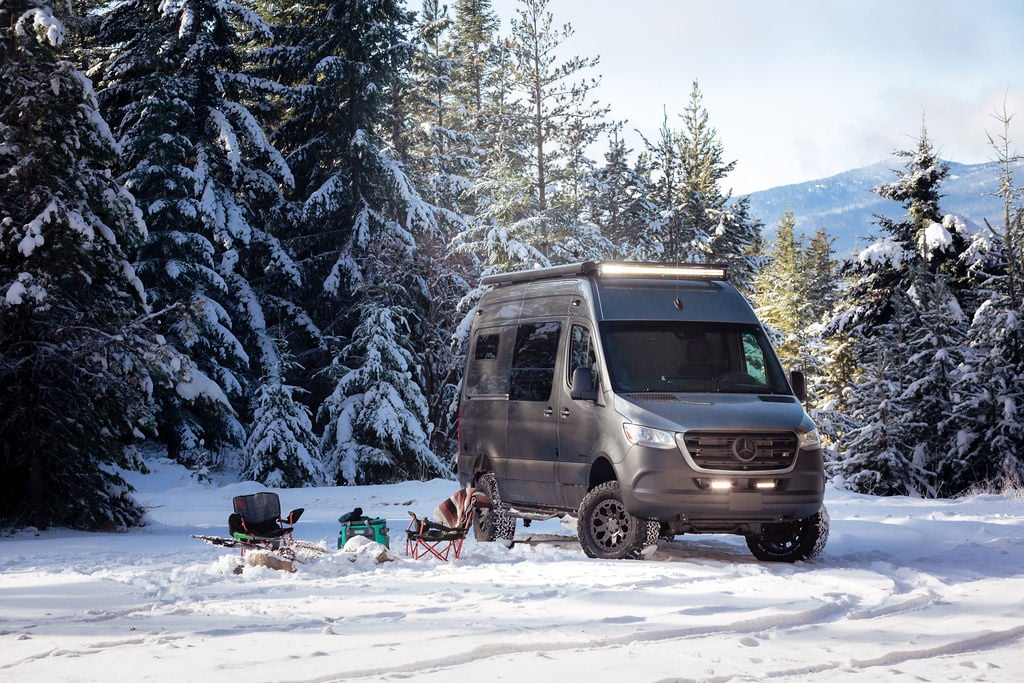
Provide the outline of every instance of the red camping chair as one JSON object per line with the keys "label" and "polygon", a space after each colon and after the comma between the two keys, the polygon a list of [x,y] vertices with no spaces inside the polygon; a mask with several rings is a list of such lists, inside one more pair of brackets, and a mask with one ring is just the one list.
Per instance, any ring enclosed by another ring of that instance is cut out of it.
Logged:
{"label": "red camping chair", "polygon": [[456,559],[460,558],[464,541],[472,525],[474,508],[489,508],[492,502],[482,493],[469,486],[456,492],[435,509],[434,516],[437,521],[432,521],[428,518],[420,519],[410,510],[411,521],[407,530],[406,543],[406,554],[416,560],[429,555],[446,562],[453,551]]}
{"label": "red camping chair", "polygon": [[[268,492],[259,493],[233,497],[234,513],[229,516],[229,530],[233,538],[257,546],[261,546],[269,550],[277,550],[283,546],[287,548],[293,544],[293,525],[298,521],[305,508],[299,508],[291,511],[287,518],[282,518],[278,493]],[[246,548],[242,546],[243,556]]]}

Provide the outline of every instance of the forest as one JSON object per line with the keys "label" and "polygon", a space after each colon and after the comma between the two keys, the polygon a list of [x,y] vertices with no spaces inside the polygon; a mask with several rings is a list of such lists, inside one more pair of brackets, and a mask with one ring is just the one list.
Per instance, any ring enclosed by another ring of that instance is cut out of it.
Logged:
{"label": "forest", "polygon": [[723,263],[770,330],[784,364],[806,371],[811,381],[808,407],[829,446],[827,469],[836,484],[865,494],[939,497],[1018,486],[1024,477],[1022,282],[1024,228],[1008,112],[995,114],[1003,129],[990,137],[1004,210],[978,227],[941,210],[942,183],[949,172],[923,126],[914,148],[895,151],[894,179],[873,190],[904,209],[901,220],[878,217],[872,243],[852,259],[836,260],[826,225],[810,236],[795,233],[793,216],[759,217],[726,186],[736,162],[727,159],[697,81],[683,106],[632,150],[594,91],[599,79],[597,58],[559,56],[573,28],[556,22],[546,0],[519,0],[516,14],[504,28],[487,0],[426,0],[413,12],[401,0],[314,0],[299,6],[252,0],[125,0],[115,3],[0,0],[0,469],[0,526],[116,529],[141,523],[144,515],[119,471],[144,468],[143,451],[156,448],[197,475],[229,466],[270,487],[372,484],[452,475],[464,338],[482,275],[587,260]]}

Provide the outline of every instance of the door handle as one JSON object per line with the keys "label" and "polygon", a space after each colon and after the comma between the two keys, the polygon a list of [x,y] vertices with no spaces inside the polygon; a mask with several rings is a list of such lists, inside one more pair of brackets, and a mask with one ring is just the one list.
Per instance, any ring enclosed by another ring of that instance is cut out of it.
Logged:
{"label": "door handle", "polygon": [[570,410],[568,408],[564,407],[563,407],[560,412],[560,416],[563,418],[567,418],[570,414]]}
{"label": "door handle", "polygon": [[549,417],[553,415],[554,411],[552,407],[551,406],[547,406],[544,411],[543,413],[545,417]]}

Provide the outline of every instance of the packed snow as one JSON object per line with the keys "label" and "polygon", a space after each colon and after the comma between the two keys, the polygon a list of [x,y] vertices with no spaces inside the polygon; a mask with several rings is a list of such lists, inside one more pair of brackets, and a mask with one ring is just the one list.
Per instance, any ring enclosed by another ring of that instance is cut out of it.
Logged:
{"label": "packed snow", "polygon": [[[821,559],[811,564],[769,564],[753,560],[739,536],[683,536],[665,543],[646,561],[601,561],[585,557],[570,526],[555,519],[518,527],[515,546],[467,541],[460,560],[410,559],[403,552],[409,510],[427,516],[458,484],[444,480],[377,486],[279,490],[283,511],[304,507],[295,538],[321,543],[329,553],[298,565],[293,573],[248,565],[237,575],[238,553],[191,538],[191,533],[226,536],[232,496],[265,490],[259,483],[197,480],[169,460],[155,460],[149,474],[128,474],[149,514],[150,525],[124,533],[85,533],[66,530],[24,531],[0,539],[0,681],[386,681],[391,680],[630,681],[1019,681],[1024,662],[1024,499],[986,494],[953,500],[866,497],[831,488],[825,493],[832,520],[830,541]],[[380,557],[384,546],[363,544],[357,553],[337,549],[338,516],[356,507],[389,521],[390,559]]]}

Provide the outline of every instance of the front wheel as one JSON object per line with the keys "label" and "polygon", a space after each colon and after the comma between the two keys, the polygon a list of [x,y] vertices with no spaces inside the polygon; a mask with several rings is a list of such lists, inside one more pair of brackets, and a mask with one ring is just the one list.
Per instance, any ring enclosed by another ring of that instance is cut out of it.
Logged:
{"label": "front wheel", "polygon": [[644,547],[656,545],[660,531],[659,521],[639,518],[629,513],[625,508],[618,481],[611,481],[597,486],[586,495],[580,505],[577,528],[579,540],[584,552],[588,557],[606,559],[642,559]]}
{"label": "front wheel", "polygon": [[829,533],[829,515],[823,506],[820,511],[811,517],[791,522],[764,524],[760,533],[746,536],[747,545],[753,555],[759,560],[782,562],[811,561],[818,557],[824,549]]}
{"label": "front wheel", "polygon": [[477,480],[477,490],[484,494],[491,502],[491,507],[487,509],[475,509],[473,515],[473,524],[474,536],[476,540],[486,542],[497,541],[511,546],[515,534],[516,518],[505,511],[502,507],[498,483],[493,473],[486,473]]}

